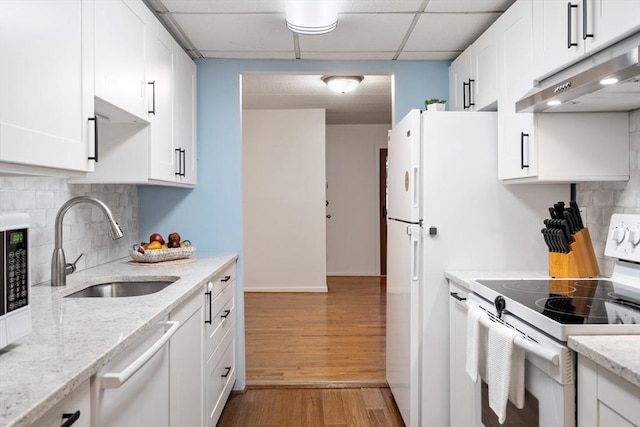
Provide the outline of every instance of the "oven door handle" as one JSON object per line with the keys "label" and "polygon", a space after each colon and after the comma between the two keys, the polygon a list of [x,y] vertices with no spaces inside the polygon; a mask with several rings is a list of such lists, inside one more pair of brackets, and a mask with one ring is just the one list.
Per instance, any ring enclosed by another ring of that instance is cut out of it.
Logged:
{"label": "oven door handle", "polygon": [[[519,336],[514,338],[514,344],[522,349],[535,355],[551,363],[556,366],[558,366],[560,357],[558,353],[552,350],[550,350],[536,343],[529,340],[523,336]],[[479,320],[481,325],[488,329],[494,322],[487,316],[481,316]]]}

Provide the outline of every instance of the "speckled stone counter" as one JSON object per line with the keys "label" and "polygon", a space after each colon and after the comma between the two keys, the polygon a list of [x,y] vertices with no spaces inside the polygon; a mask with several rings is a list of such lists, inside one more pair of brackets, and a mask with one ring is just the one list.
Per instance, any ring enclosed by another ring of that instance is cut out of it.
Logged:
{"label": "speckled stone counter", "polygon": [[[199,255],[188,261],[160,264],[131,264],[127,258],[67,276],[67,287],[55,288],[45,284],[32,287],[30,296],[33,330],[29,335],[0,350],[0,426],[20,427],[29,425],[66,396],[71,390],[94,374],[110,360],[194,293],[201,291],[200,284],[235,262],[237,255]],[[63,298],[75,291],[113,278],[134,279],[140,276],[158,279],[169,276],[177,278],[176,282],[157,293],[144,296],[121,298]]]}
{"label": "speckled stone counter", "polygon": [[537,270],[533,271],[527,270],[515,271],[517,270],[497,271],[464,270],[445,271],[445,277],[450,280],[466,289],[470,289],[470,282],[475,279],[512,279],[516,280],[524,278],[549,278],[548,272]]}
{"label": "speckled stone counter", "polygon": [[640,335],[625,335],[621,336],[570,336],[568,342],[568,346],[574,350],[626,380],[640,387]]}

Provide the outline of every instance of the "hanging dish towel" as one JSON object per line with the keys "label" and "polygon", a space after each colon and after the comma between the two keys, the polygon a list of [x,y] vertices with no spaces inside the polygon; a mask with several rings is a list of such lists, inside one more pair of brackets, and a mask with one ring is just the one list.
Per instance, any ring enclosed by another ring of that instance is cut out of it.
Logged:
{"label": "hanging dish towel", "polygon": [[480,360],[484,360],[483,354],[485,350],[481,344],[484,340],[482,339],[481,332],[480,318],[488,315],[480,307],[473,305],[469,305],[467,316],[467,337],[466,360],[466,372],[474,383],[476,383],[479,375],[482,376],[484,369],[479,373]]}
{"label": "hanging dish towel", "polygon": [[489,406],[498,417],[500,424],[505,423],[507,403],[509,399],[516,407],[520,408],[524,407],[524,350],[514,345],[514,339],[522,335],[515,330],[499,323],[493,323],[489,329],[488,335],[487,378],[489,397]]}

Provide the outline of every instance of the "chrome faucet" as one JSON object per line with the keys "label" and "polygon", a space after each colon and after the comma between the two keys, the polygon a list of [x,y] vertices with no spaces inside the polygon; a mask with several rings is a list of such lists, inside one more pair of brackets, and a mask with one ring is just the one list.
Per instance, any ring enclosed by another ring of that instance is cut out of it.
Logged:
{"label": "chrome faucet", "polygon": [[79,196],[69,200],[61,206],[56,216],[55,223],[55,246],[52,257],[51,274],[51,286],[66,286],[66,276],[76,271],[76,265],[82,254],[72,263],[67,263],[63,247],[62,226],[65,213],[74,205],[85,202],[92,204],[100,208],[108,218],[110,227],[110,234],[113,240],[124,237],[122,230],[113,217],[111,211],[106,204],[96,198],[85,196]]}

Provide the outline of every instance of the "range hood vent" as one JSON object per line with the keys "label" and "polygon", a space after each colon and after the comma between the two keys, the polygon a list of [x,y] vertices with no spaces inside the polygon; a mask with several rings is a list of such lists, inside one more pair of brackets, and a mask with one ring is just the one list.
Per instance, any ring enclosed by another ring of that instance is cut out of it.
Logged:
{"label": "range hood vent", "polygon": [[640,47],[636,43],[635,47],[620,49],[611,48],[593,56],[549,78],[542,81],[538,87],[516,102],[516,112],[616,112],[630,111],[640,108]]}

